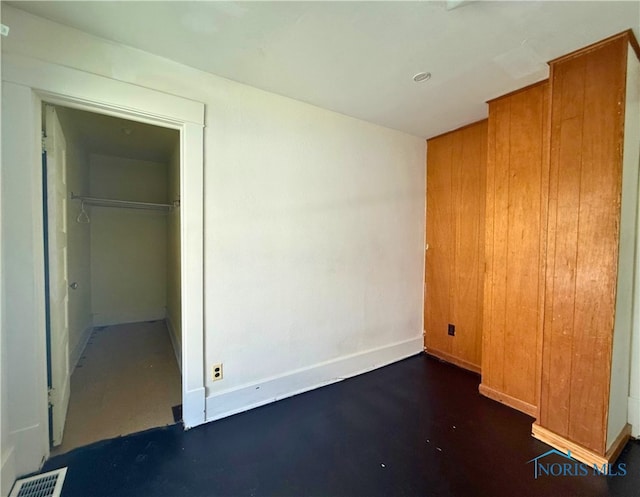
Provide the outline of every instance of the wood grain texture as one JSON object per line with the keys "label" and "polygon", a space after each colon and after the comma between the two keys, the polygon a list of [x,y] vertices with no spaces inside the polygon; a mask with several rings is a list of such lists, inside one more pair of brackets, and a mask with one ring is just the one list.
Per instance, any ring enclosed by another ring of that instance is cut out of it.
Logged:
{"label": "wood grain texture", "polygon": [[628,42],[626,36],[619,36],[553,62],[551,66],[551,86],[550,165],[545,303],[540,395],[539,426],[601,456],[605,455],[610,372],[616,289],[621,189],[622,147],[626,66]]}
{"label": "wood grain texture", "polygon": [[480,366],[466,361],[455,356],[448,354],[444,353],[440,351],[426,348],[425,350],[426,354],[436,358],[440,360],[454,365],[467,370],[475,373],[480,374]]}
{"label": "wood grain texture", "polygon": [[[487,122],[485,120],[428,140],[427,149],[427,241],[430,249],[426,252],[425,333],[425,347],[430,353],[477,372],[481,364],[482,342],[481,336],[482,324],[484,240],[484,224]],[[456,335],[450,337],[447,333],[449,324],[456,325]]]}
{"label": "wood grain texture", "polygon": [[631,433],[631,427],[628,423],[623,429],[614,442],[610,450],[603,454],[595,452],[561,436],[545,428],[537,423],[532,424],[532,436],[537,439],[565,453],[571,452],[571,457],[592,467],[595,465],[602,469],[605,465],[613,464],[619,456],[630,437]]}
{"label": "wood grain texture", "polygon": [[426,237],[429,248],[425,253],[426,260],[425,283],[425,346],[450,355],[452,351],[452,344],[447,334],[447,326],[452,320],[451,299],[452,284],[451,279],[453,271],[454,218],[453,205],[451,201],[452,185],[452,159],[454,135],[448,134],[427,142],[427,204]]}
{"label": "wood grain texture", "polygon": [[518,410],[532,417],[535,417],[537,412],[537,406],[524,402],[519,399],[499,391],[492,389],[484,384],[480,384],[479,389],[480,394],[484,396]]}
{"label": "wood grain texture", "polygon": [[539,83],[489,102],[488,156],[487,167],[484,295],[482,381],[481,392],[530,415],[538,402],[539,345],[541,338],[544,266],[543,254],[546,214],[548,172],[545,161],[548,109],[548,83]]}
{"label": "wood grain texture", "polygon": [[635,53],[639,61],[640,59],[640,46],[633,32],[633,29],[628,29],[581,48],[573,51],[551,60],[548,62],[549,66],[563,62],[575,57],[583,57],[591,51],[597,50],[602,47],[608,45],[609,43],[621,40],[625,40],[631,47]]}

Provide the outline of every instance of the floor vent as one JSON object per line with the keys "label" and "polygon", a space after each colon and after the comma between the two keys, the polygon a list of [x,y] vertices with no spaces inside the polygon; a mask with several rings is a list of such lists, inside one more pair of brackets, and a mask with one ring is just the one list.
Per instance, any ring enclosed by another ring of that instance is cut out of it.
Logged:
{"label": "floor vent", "polygon": [[41,474],[31,477],[17,480],[9,497],[60,497],[62,488],[66,474],[67,467],[57,470]]}

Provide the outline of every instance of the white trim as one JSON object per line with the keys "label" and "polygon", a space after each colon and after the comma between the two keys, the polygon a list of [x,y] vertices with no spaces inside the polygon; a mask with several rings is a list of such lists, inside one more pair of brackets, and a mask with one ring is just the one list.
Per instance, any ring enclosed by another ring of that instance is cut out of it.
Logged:
{"label": "white trim", "polygon": [[[43,97],[47,102],[178,129],[181,137],[181,235],[183,321],[182,325],[183,341],[182,359],[183,367],[183,416],[186,427],[192,427],[205,422],[204,410],[205,396],[204,379],[203,276],[203,138],[204,104],[168,94],[34,59],[13,54],[3,54],[3,79],[29,89],[33,97],[28,108],[21,100],[22,110],[39,117],[40,111],[39,100]],[[44,370],[46,355],[44,340],[44,272],[41,191],[32,184],[17,187],[35,203],[26,228],[33,233],[33,274],[22,275],[35,281],[35,293],[29,302],[39,329],[35,330],[42,342],[37,350],[29,352],[33,366]],[[38,443],[22,443],[15,437],[16,468],[20,472],[37,471],[44,457],[48,456],[48,424],[45,383],[42,393],[34,392],[42,406],[39,415]],[[12,167],[34,168],[31,173],[35,179],[40,177],[40,131],[34,128],[28,135],[21,128],[12,134],[22,143],[32,145],[23,148]],[[13,350],[7,353],[21,353]]]}
{"label": "white trim", "polygon": [[170,338],[176,358],[178,366],[182,373],[182,356],[181,351],[182,347],[180,337],[178,337],[174,326],[171,317],[167,311],[165,319]]}
{"label": "white trim", "polygon": [[44,100],[61,105],[164,126],[177,127],[186,122],[204,125],[204,104],[184,98],[128,83],[123,82],[71,68],[12,53],[2,53],[2,80],[30,87],[39,90]]}
{"label": "white trim", "polygon": [[151,309],[140,311],[121,311],[102,313],[94,313],[93,316],[94,327],[99,327],[116,325],[149,321],[154,321],[163,320],[165,317],[165,310],[164,306],[159,308]]}
{"label": "white trim", "polygon": [[640,438],[640,398],[630,397],[628,399],[628,422],[632,427],[631,436],[635,438]]}
{"label": "white trim", "polygon": [[93,331],[94,327],[92,326],[88,326],[82,331],[81,336],[71,353],[69,361],[70,361],[69,368],[70,373],[73,373],[79,361],[82,356]]}
{"label": "white trim", "polygon": [[[4,433],[14,448],[15,473],[19,475],[38,470],[44,458],[49,454],[47,398],[43,224],[42,205],[41,118],[41,102],[31,88],[16,84],[2,82],[2,118],[5,123],[2,138],[2,157],[3,205],[5,209],[2,220],[3,264],[3,281],[20,281],[8,304],[3,309],[3,375],[7,374],[6,385],[8,391],[3,397],[10,400]],[[11,206],[11,222],[7,222],[6,206]],[[11,127],[5,126],[10,118]],[[7,303],[6,295],[2,304]]]}
{"label": "white trim", "polygon": [[[204,312],[204,210],[203,127],[197,124],[185,123],[181,133],[180,152],[180,196],[181,284],[181,321],[183,416],[183,423],[187,429],[205,422]],[[186,167],[190,164],[199,164],[200,168]]]}
{"label": "white trim", "polygon": [[207,414],[206,421],[213,421],[327,385],[367,372],[417,354],[423,351],[423,337],[421,335],[415,338],[318,364],[264,380],[221,392],[208,396],[206,400]]}

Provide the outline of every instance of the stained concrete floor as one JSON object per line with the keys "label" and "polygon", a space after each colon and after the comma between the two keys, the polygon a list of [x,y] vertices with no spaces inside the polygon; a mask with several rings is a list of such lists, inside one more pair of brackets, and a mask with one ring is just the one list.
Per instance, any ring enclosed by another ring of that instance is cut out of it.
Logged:
{"label": "stained concrete floor", "polygon": [[110,326],[94,329],[78,365],[71,376],[71,394],[62,444],[53,450],[53,456],[101,440],[108,439],[174,423],[172,407],[181,403],[181,377],[166,325],[163,320]]}
{"label": "stained concrete floor", "polygon": [[[102,442],[49,459],[43,471],[69,466],[62,497],[107,497],[320,496],[371,497],[375,496],[536,497],[637,497],[640,493],[640,442],[629,442],[618,461],[626,464],[627,476],[534,477],[534,467],[528,461],[548,451],[550,447],[530,437],[532,418],[478,395],[479,377],[421,354],[375,371],[186,431],[176,425]],[[547,461],[563,463],[567,460],[552,455]]]}

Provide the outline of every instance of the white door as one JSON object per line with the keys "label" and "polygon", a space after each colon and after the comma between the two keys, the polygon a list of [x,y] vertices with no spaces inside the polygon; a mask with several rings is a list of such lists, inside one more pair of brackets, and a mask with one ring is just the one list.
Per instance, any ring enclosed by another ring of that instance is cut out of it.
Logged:
{"label": "white door", "polygon": [[56,446],[62,443],[66,415],[70,396],[68,303],[67,252],[67,199],[66,174],[66,142],[54,107],[47,105],[45,116],[45,134],[47,197],[47,227],[48,249],[50,352],[49,352],[51,388],[49,398],[52,411],[52,444]]}

